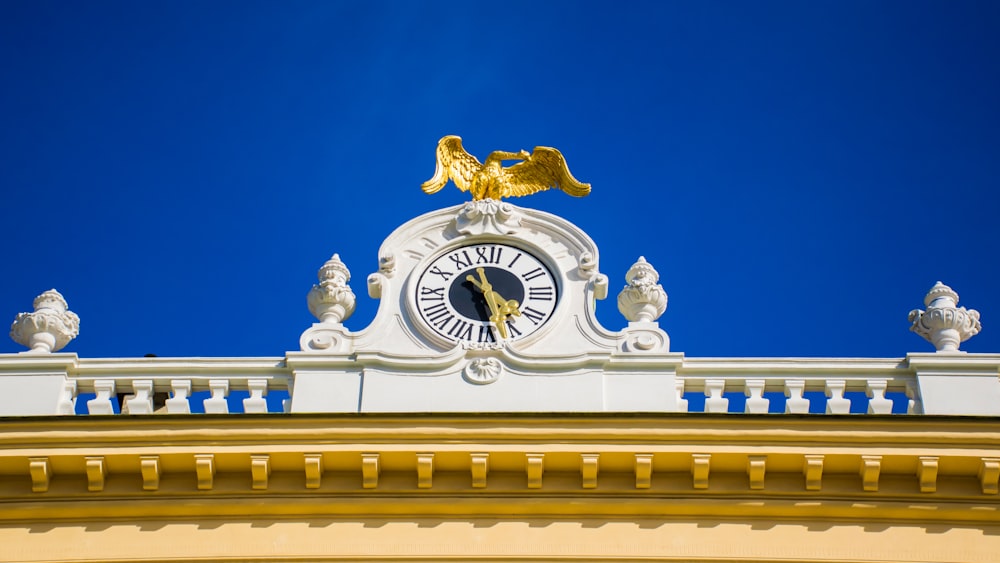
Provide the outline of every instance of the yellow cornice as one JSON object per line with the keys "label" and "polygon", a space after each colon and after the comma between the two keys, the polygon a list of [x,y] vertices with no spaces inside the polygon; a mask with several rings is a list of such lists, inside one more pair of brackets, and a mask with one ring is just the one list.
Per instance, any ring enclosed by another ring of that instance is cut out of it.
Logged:
{"label": "yellow cornice", "polygon": [[279,518],[402,514],[441,517],[532,514],[536,515],[614,518],[655,516],[724,518],[902,520],[946,522],[1000,522],[997,484],[1000,479],[1000,430],[995,419],[822,416],[626,415],[367,415],[76,417],[16,418],[0,420],[0,520],[234,517],[265,514]]}

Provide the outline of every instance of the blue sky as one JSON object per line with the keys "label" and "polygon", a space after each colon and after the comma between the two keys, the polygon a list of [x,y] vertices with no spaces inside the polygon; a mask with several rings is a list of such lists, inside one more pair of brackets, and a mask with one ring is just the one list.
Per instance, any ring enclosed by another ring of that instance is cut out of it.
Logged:
{"label": "blue sky", "polygon": [[[0,223],[3,229],[0,317],[12,320],[44,289],[58,288],[81,319],[81,335],[65,349],[86,356],[279,356],[298,347],[298,335],[313,322],[305,301],[319,266],[336,251],[349,266],[359,307],[347,327],[366,327],[377,307],[364,288],[382,239],[407,219],[469,198],[451,186],[430,197],[418,188],[433,172],[435,143],[444,134],[458,134],[473,155],[545,145],[560,148],[577,178],[593,185],[593,194],[582,200],[551,192],[512,201],[561,215],[587,231],[600,247],[600,270],[611,278],[612,296],[598,305],[598,318],[611,330],[625,326],[614,301],[629,266],[642,254],[658,269],[671,302],[660,321],[676,351],[692,356],[900,356],[934,348],[908,330],[907,314],[940,279],[983,315],[984,332],[962,346],[971,352],[1000,352],[1000,227],[996,189],[1000,166],[1000,2],[513,2],[378,2],[124,1],[60,2],[0,0]],[[0,354],[23,349],[9,339],[0,339]]]}

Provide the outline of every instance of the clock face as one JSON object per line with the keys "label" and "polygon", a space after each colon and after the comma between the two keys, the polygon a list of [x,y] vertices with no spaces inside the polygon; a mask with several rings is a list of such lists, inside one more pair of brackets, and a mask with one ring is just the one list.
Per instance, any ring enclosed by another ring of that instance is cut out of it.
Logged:
{"label": "clock face", "polygon": [[527,251],[505,244],[484,243],[464,246],[439,255],[419,273],[414,296],[417,309],[422,320],[439,335],[450,341],[487,344],[522,339],[540,329],[550,318],[558,301],[558,286],[552,273],[544,263]]}

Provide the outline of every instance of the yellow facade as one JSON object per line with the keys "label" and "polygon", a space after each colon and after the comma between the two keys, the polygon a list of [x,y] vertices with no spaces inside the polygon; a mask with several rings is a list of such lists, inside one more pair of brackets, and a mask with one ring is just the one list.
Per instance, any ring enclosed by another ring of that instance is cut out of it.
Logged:
{"label": "yellow facade", "polygon": [[998,497],[1000,426],[994,418],[951,417],[662,414],[272,415],[255,416],[39,417],[5,419],[0,437],[0,543],[3,561],[554,561],[559,560],[981,562],[1000,561],[1000,503]]}

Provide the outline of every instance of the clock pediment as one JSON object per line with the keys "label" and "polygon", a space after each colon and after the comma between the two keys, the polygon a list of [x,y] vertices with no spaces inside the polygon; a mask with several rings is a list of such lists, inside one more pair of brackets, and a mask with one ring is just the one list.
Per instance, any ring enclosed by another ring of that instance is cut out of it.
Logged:
{"label": "clock pediment", "polygon": [[[399,226],[384,241],[379,250],[379,269],[367,277],[369,295],[380,300],[378,311],[369,326],[353,333],[338,322],[316,322],[300,339],[302,354],[338,356],[343,359],[334,372],[359,379],[358,409],[365,411],[501,411],[538,410],[543,403],[550,410],[601,410],[610,406],[606,396],[609,375],[635,376],[652,356],[669,355],[669,340],[655,322],[634,322],[621,332],[607,330],[596,320],[595,302],[607,296],[608,278],[600,272],[598,247],[586,233],[568,221],[550,213],[487,199],[426,213]],[[655,401],[667,410],[675,403],[672,373],[659,373],[656,387],[664,386],[664,395]],[[629,362],[631,355],[644,355],[646,362]],[[553,398],[577,394],[579,399]]]}

